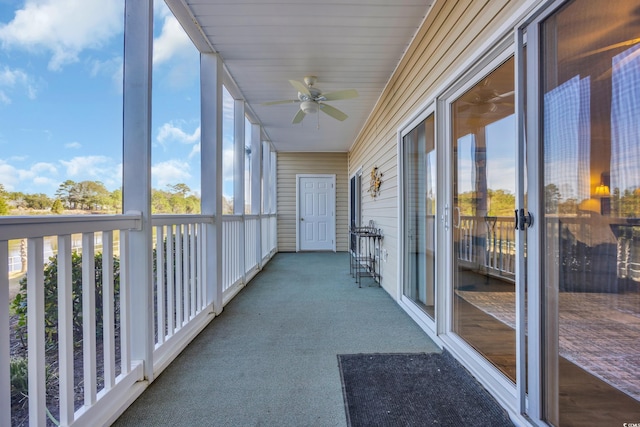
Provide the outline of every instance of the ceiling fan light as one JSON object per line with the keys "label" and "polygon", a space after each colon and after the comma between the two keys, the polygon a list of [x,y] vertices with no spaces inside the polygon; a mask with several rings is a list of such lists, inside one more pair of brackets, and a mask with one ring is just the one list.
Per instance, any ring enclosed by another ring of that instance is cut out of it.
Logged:
{"label": "ceiling fan light", "polygon": [[307,114],[312,114],[317,112],[318,110],[318,103],[317,103],[313,101],[305,101],[301,103],[301,109]]}

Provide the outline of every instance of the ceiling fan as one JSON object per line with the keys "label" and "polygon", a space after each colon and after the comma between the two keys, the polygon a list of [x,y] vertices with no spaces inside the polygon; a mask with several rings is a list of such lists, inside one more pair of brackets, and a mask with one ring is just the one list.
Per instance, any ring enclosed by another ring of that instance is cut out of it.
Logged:
{"label": "ceiling fan", "polygon": [[304,83],[294,80],[289,80],[290,84],[298,91],[298,95],[297,99],[274,101],[264,103],[261,105],[271,105],[291,103],[300,103],[300,109],[294,117],[292,123],[296,124],[301,122],[307,114],[312,114],[321,111],[330,116],[340,121],[344,121],[348,117],[345,113],[330,105],[325,103],[325,101],[334,101],[354,98],[358,96],[356,89],[350,89],[324,93],[313,85],[318,81],[316,76],[304,76]]}
{"label": "ceiling fan", "polygon": [[513,98],[515,93],[512,89],[501,93],[489,78],[487,78],[471,90],[463,95],[456,101],[460,103],[458,110],[460,113],[483,114],[498,113],[499,107],[507,107],[507,110],[513,107]]}

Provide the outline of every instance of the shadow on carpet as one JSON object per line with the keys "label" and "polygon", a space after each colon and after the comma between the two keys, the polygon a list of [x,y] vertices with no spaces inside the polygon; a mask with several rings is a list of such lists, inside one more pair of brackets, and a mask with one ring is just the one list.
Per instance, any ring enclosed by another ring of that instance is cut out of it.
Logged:
{"label": "shadow on carpet", "polygon": [[341,376],[348,425],[352,427],[401,426],[462,426],[466,425],[481,426],[513,426],[506,412],[466,369],[455,360],[448,352],[437,353],[396,354],[362,354],[338,355],[338,362]]}

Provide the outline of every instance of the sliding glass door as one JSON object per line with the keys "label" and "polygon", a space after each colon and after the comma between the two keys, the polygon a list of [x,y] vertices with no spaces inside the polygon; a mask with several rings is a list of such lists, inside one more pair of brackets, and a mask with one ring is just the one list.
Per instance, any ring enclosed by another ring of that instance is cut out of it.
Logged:
{"label": "sliding glass door", "polygon": [[404,271],[403,294],[421,309],[433,320],[435,315],[435,272],[436,252],[435,237],[436,215],[436,160],[434,118],[433,113],[403,136],[402,142],[404,221]]}
{"label": "sliding glass door", "polygon": [[532,125],[540,128],[539,147],[539,211],[541,228],[536,235],[540,240],[538,256],[529,260],[529,268],[539,279],[541,306],[541,343],[542,419],[555,426],[597,426],[636,423],[640,420],[640,220],[640,38],[639,3],[635,1],[604,2],[597,0],[569,1],[538,22],[528,34],[540,45],[535,51],[529,50],[532,62],[540,64],[536,105],[540,115]]}
{"label": "sliding glass door", "polygon": [[451,104],[451,127],[452,203],[451,218],[453,241],[451,259],[453,267],[453,313],[452,330],[502,372],[511,382],[516,383],[516,295],[515,276],[516,254],[514,220],[516,189],[516,141],[514,60],[512,56],[498,64],[475,84],[462,92]]}

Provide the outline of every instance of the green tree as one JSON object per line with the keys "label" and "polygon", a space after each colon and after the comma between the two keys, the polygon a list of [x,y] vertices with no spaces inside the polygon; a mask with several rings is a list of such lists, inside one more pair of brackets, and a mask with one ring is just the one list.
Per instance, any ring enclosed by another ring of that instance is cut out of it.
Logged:
{"label": "green tree", "polygon": [[67,180],[59,185],[58,189],[54,195],[63,202],[67,208],[72,209],[76,209],[76,204],[77,202],[75,194],[77,190],[76,188],[77,184],[74,180]]}
{"label": "green tree", "polygon": [[25,194],[24,199],[26,206],[26,208],[30,209],[41,210],[48,209],[52,205],[52,201],[46,194],[40,193],[35,194]]}
{"label": "green tree", "polygon": [[8,215],[10,211],[9,207],[6,201],[6,197],[7,195],[4,187],[1,183],[0,186],[0,215]]}
{"label": "green tree", "polygon": [[[58,302],[57,282],[58,278],[57,273],[58,260],[55,256],[50,258],[44,269],[45,327],[46,348],[55,350],[57,346]],[[83,324],[82,319],[82,255],[74,251],[71,258],[72,270],[72,292],[71,301],[73,305],[73,316],[72,321],[74,340],[76,344],[82,341]],[[26,275],[20,282],[20,291],[11,303],[11,307],[18,316],[18,322],[16,328],[16,333],[19,339],[26,345],[27,323],[27,280]],[[102,269],[102,253],[95,253],[95,260],[96,302],[95,312],[96,316],[96,332],[101,336],[103,323],[102,300],[103,278]],[[119,316],[119,258],[113,257],[113,264],[115,309],[115,318],[117,323]]]}
{"label": "green tree", "polygon": [[171,213],[171,206],[168,199],[169,193],[161,190],[152,189],[151,199],[152,209],[152,213]]}
{"label": "green tree", "polygon": [[191,191],[191,189],[186,184],[182,183],[180,183],[173,185],[170,184],[166,185],[170,188],[170,192],[182,195],[182,197],[186,197]]}
{"label": "green tree", "polygon": [[55,214],[59,214],[63,213],[64,209],[64,207],[60,199],[56,198],[53,203],[51,208],[51,212]]}
{"label": "green tree", "polygon": [[506,190],[501,189],[497,190],[488,189],[488,195],[490,202],[490,208],[488,214],[490,216],[512,216],[515,209],[515,195],[510,193]]}
{"label": "green tree", "polygon": [[77,183],[73,190],[73,192],[77,199],[80,208],[90,210],[88,209],[93,209],[97,210],[102,209],[106,206],[109,206],[110,200],[110,193],[106,188],[102,182],[96,181],[84,181]]}
{"label": "green tree", "polygon": [[122,213],[122,200],[123,202],[122,194],[122,190],[120,189],[115,189],[117,190],[112,191],[110,195],[110,206],[118,213]]}

